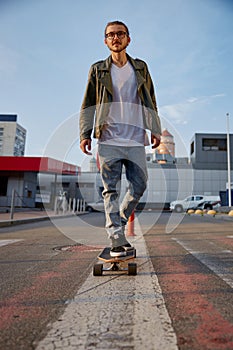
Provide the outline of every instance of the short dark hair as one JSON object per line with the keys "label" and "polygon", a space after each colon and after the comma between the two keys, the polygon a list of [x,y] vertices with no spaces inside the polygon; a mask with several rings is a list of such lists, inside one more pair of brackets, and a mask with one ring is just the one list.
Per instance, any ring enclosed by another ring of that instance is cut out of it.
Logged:
{"label": "short dark hair", "polygon": [[126,24],[121,21],[116,20],[114,21],[108,22],[105,28],[104,35],[105,37],[108,26],[118,24],[116,25],[120,25],[124,26],[127,34],[129,37],[129,30]]}

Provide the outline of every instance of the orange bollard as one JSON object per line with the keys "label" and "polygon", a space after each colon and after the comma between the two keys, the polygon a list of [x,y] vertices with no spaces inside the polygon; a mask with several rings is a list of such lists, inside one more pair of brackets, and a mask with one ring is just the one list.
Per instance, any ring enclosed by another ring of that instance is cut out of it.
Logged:
{"label": "orange bollard", "polygon": [[128,220],[128,225],[127,236],[135,236],[136,234],[134,232],[134,210]]}

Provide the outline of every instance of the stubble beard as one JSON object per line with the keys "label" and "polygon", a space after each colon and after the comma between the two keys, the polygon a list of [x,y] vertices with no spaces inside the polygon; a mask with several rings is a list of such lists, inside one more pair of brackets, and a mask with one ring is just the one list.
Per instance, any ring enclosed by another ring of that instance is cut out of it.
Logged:
{"label": "stubble beard", "polygon": [[108,48],[113,52],[118,53],[119,53],[125,50],[128,45],[128,43],[122,46],[116,47],[113,46]]}

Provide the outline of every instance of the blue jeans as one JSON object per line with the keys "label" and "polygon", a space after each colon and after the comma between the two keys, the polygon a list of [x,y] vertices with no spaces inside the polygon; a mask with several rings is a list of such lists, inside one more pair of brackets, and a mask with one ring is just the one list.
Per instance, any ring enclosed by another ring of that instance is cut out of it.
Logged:
{"label": "blue jeans", "polygon": [[[127,147],[121,146],[114,146],[102,144],[99,144],[98,149],[100,164],[100,171],[104,188],[103,193],[105,208],[106,224],[106,228],[110,238],[117,232],[124,241],[124,228],[127,223],[128,219],[137,205],[146,188],[148,176],[147,171],[145,152],[144,146]],[[125,168],[125,172],[129,185],[121,204],[119,202],[123,165]],[[122,245],[126,242],[123,242]]]}

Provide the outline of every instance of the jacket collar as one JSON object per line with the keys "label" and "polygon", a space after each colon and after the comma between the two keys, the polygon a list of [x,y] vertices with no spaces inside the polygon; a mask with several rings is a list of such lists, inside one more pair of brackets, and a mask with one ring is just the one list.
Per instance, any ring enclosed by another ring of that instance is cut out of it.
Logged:
{"label": "jacket collar", "polygon": [[[112,62],[111,54],[108,58],[103,61],[99,63],[98,68],[99,70],[107,72],[100,79],[102,83],[113,96],[112,84],[110,70]],[[138,90],[140,89],[142,85],[146,82],[145,78],[140,74],[139,70],[143,69],[145,64],[141,61],[133,59],[132,57],[127,54],[127,58],[130,63],[133,67],[135,71],[138,86]]]}
{"label": "jacket collar", "polygon": [[[112,59],[111,55],[103,61],[99,63],[99,67],[97,67],[101,70],[110,71],[110,68],[112,63]],[[128,60],[134,68],[135,70],[142,69],[143,69],[144,66],[142,61],[137,60],[133,59],[132,57],[127,54],[127,58]]]}

